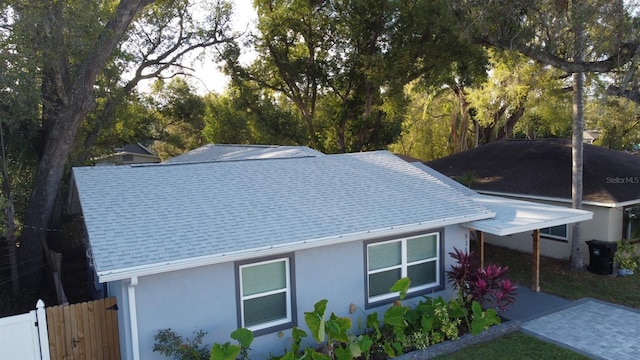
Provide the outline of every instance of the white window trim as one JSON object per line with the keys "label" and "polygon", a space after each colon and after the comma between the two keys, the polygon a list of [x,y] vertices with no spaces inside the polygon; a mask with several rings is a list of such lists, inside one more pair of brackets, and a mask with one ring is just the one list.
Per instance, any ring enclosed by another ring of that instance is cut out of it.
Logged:
{"label": "white window trim", "polygon": [[560,226],[564,226],[566,236],[562,236],[554,235],[546,233],[543,232],[544,229],[550,229],[550,227],[540,229],[540,235],[547,238],[555,239],[559,240],[568,241],[569,237],[569,229],[567,224],[562,224],[564,225],[557,225]]}
{"label": "white window trim", "polygon": [[[441,264],[442,260],[440,256],[441,246],[440,232],[434,232],[409,237],[384,241],[374,242],[366,245],[366,268],[367,272],[366,277],[366,292],[369,303],[375,303],[381,301],[397,298],[398,293],[390,293],[369,297],[369,279],[371,274],[387,271],[394,269],[401,269],[401,278],[407,277],[408,267],[414,265],[435,261],[436,265],[436,271],[435,282],[418,286],[410,286],[408,293],[409,294],[440,286],[441,278]],[[373,270],[369,270],[369,247],[393,242],[401,242],[401,264],[384,268]],[[407,261],[407,241],[411,239],[430,236],[436,235],[436,256],[409,263]]]}
{"label": "white window trim", "polygon": [[[292,322],[292,306],[291,273],[290,259],[287,257],[245,264],[239,266],[239,284],[240,304],[241,326],[246,328],[252,331],[256,331],[266,329],[280,325],[286,324]],[[285,262],[285,277],[286,285],[284,289],[274,290],[266,292],[245,296],[243,293],[242,270],[245,268],[258,266],[277,262]],[[250,326],[245,326],[245,312],[244,306],[245,300],[253,299],[275,294],[278,293],[285,293],[286,303],[286,318],[284,318]]]}

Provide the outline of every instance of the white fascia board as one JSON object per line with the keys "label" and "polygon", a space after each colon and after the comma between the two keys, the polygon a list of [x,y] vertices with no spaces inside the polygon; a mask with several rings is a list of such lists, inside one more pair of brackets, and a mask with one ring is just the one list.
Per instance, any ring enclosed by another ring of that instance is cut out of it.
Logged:
{"label": "white fascia board", "polygon": [[168,272],[222,263],[244,260],[259,257],[263,257],[313,248],[357,241],[361,241],[380,237],[399,236],[409,233],[431,230],[437,228],[491,218],[495,217],[495,212],[487,210],[476,214],[428,221],[380,229],[370,230],[365,232],[333,236],[324,238],[313,239],[278,245],[250,249],[226,253],[208,255],[204,256],[163,262],[106,271],[102,271],[97,273],[99,283],[103,283]]}
{"label": "white fascia board", "polygon": [[[536,196],[523,194],[488,191],[475,190],[476,192],[487,195],[501,196],[506,197],[511,197],[535,200],[550,201],[558,202],[567,203],[571,204],[573,200],[565,198],[548,197],[542,196]],[[623,207],[631,205],[640,204],[640,199],[639,199],[622,202],[612,203],[599,202],[591,201],[583,201],[582,204],[586,205],[602,207],[611,208],[616,208]]]}
{"label": "white fascia board", "polygon": [[575,214],[574,215],[551,220],[549,220],[537,223],[504,227],[492,225],[492,221],[478,221],[463,223],[462,226],[473,230],[477,230],[499,236],[503,236],[532,231],[538,229],[568,224],[590,220],[593,218],[593,212],[582,210],[574,210]]}

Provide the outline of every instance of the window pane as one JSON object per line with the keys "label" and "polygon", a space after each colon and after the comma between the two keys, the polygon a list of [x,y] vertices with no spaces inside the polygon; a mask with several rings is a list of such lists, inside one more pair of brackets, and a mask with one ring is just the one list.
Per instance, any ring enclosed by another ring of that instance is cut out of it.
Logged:
{"label": "window pane", "polygon": [[437,237],[435,234],[429,236],[421,237],[407,240],[408,262],[412,262],[436,257],[437,255]]}
{"label": "window pane", "polygon": [[395,266],[399,265],[401,262],[401,242],[396,241],[386,243],[368,246],[368,260],[369,262],[368,267],[370,271],[373,270]]}
{"label": "window pane", "polygon": [[287,315],[286,304],[286,293],[280,293],[271,295],[247,300],[244,301],[244,326],[250,326],[280,319],[286,319]]}
{"label": "window pane", "polygon": [[430,262],[414,265],[408,267],[407,272],[408,277],[411,281],[411,287],[424,285],[436,282],[436,261],[432,261]]}
{"label": "window pane", "polygon": [[567,226],[565,225],[561,225],[557,226],[540,229],[541,234],[545,234],[563,238],[567,238]]}
{"label": "window pane", "polygon": [[286,268],[285,261],[279,261],[277,262],[269,263],[245,267],[242,268],[242,280],[243,296],[247,296],[274,290],[286,288]]}
{"label": "window pane", "polygon": [[390,288],[401,278],[401,269],[394,269],[392,270],[386,271],[369,275],[369,297],[390,293]]}

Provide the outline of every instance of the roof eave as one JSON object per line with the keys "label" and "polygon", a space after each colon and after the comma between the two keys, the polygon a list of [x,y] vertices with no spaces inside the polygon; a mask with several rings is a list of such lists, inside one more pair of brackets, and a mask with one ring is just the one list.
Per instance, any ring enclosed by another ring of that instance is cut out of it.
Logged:
{"label": "roof eave", "polygon": [[484,211],[471,215],[465,215],[448,218],[373,230],[357,233],[333,236],[324,238],[313,239],[283,244],[218,254],[214,254],[193,258],[182,259],[112,270],[97,272],[99,282],[103,283],[156,274],[204,266],[268,256],[319,247],[391,236],[398,236],[409,233],[424,231],[447,226],[471,222],[494,217],[496,212]]}
{"label": "roof eave", "polygon": [[470,222],[462,224],[462,226],[470,229],[477,230],[499,236],[504,236],[531,231],[538,229],[568,224],[590,220],[593,218],[593,212],[583,211],[581,213],[573,216],[547,221],[541,224],[536,225],[530,224],[509,227],[507,228],[492,226],[486,224],[482,224],[481,221]]}
{"label": "roof eave", "polygon": [[[535,200],[550,201],[566,203],[571,203],[572,199],[564,198],[553,197],[530,195],[526,194],[514,193],[491,191],[478,190],[474,189],[477,192],[482,194],[500,196],[523,198],[528,199]],[[631,200],[620,202],[597,202],[593,201],[583,200],[582,204],[586,205],[602,207],[613,208],[623,207],[631,205],[640,204],[640,197],[639,199]]]}

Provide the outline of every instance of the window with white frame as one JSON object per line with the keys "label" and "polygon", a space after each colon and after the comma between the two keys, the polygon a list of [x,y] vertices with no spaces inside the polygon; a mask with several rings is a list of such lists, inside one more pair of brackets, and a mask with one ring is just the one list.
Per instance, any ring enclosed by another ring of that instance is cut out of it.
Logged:
{"label": "window with white frame", "polygon": [[286,257],[238,265],[237,270],[239,285],[240,327],[245,327],[253,331],[275,328],[293,323],[293,295],[291,275],[291,257]]}
{"label": "window with white frame", "polygon": [[396,281],[407,276],[411,282],[409,293],[413,293],[435,288],[441,285],[440,232],[427,234],[392,240],[370,243],[366,245],[367,269],[367,297],[368,303],[372,303],[396,298],[398,293],[391,293],[390,289]]}
{"label": "window with white frame", "polygon": [[567,224],[562,224],[564,225],[560,225],[546,228],[540,229],[540,234],[546,237],[561,240],[568,240],[568,230]]}

